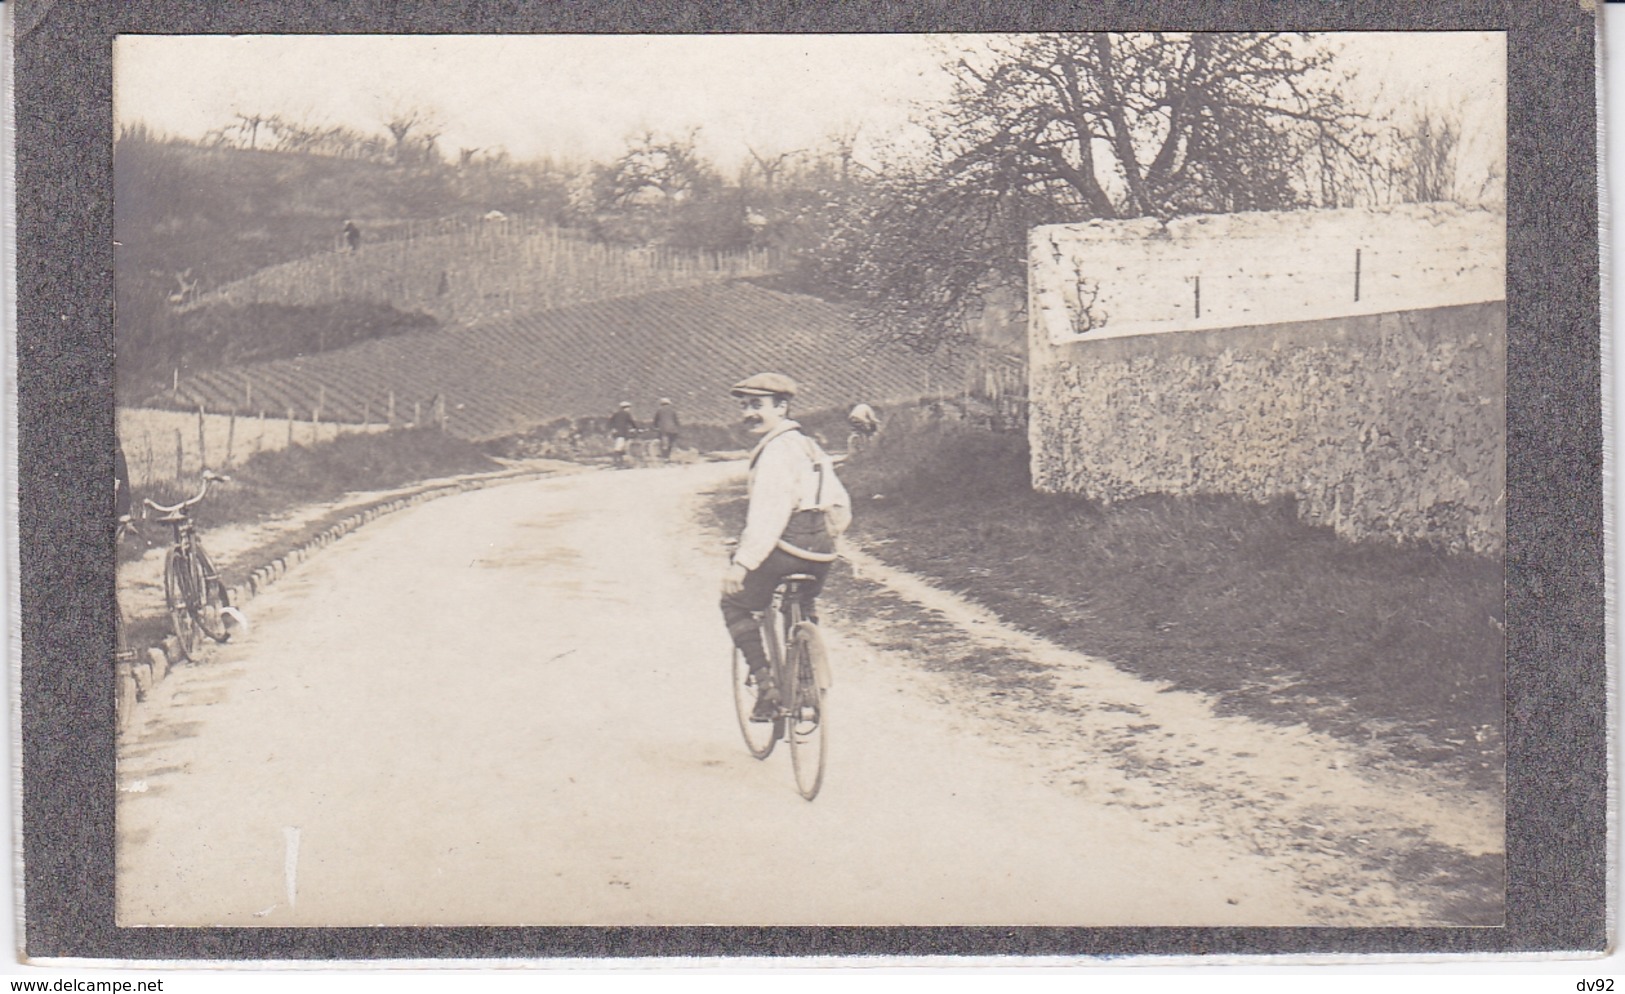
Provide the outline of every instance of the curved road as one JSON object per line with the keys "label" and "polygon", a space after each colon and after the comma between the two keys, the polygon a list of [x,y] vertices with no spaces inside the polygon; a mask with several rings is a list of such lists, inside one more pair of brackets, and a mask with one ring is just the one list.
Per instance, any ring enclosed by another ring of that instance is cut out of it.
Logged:
{"label": "curved road", "polygon": [[831,764],[822,795],[809,804],[795,792],[786,750],[755,762],[741,745],[729,695],[728,646],[715,601],[723,555],[718,538],[695,523],[700,495],[739,478],[742,464],[707,464],[619,473],[583,472],[444,498],[376,521],[317,556],[251,603],[252,634],[161,682],[121,745],[117,903],[119,925],[794,924],[1306,924],[1305,897],[1290,879],[1262,872],[1235,843],[1178,840],[1135,814],[1045,786],[1028,764],[960,728],[952,710],[893,668],[865,665],[867,648],[833,624]]}

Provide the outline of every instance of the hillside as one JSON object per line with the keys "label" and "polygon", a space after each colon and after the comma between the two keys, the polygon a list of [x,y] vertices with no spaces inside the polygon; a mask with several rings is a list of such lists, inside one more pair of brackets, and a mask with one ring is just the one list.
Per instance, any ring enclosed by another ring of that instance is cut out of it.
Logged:
{"label": "hillside", "polygon": [[440,178],[374,163],[277,152],[202,148],[182,143],[120,139],[115,148],[115,265],[121,298],[154,297],[160,303],[187,281],[203,292],[272,265],[336,248],[345,218],[362,218],[379,236],[416,218],[438,217],[458,207]]}
{"label": "hillside", "polygon": [[648,419],[659,396],[671,397],[687,423],[733,423],[738,412],[726,392],[727,385],[762,369],[780,369],[803,383],[802,410],[836,407],[861,399],[887,405],[960,383],[959,370],[912,354],[877,350],[864,342],[843,309],[817,298],[774,291],[742,280],[661,291],[545,311],[470,328],[412,332],[317,355],[208,371],[181,381],[178,395],[168,391],[147,401],[150,405],[280,413],[290,409],[307,418],[319,406],[322,419],[354,422],[384,419],[392,394],[398,420],[410,420],[415,406],[425,421],[442,401],[452,433],[475,439],[500,437],[563,417],[607,415],[621,399],[633,401],[637,417]]}
{"label": "hillside", "polygon": [[490,220],[452,218],[413,224],[377,239],[369,229],[357,251],[323,251],[265,268],[213,290],[177,309],[182,312],[259,304],[312,307],[355,301],[382,303],[406,312],[429,315],[444,324],[470,325],[493,319],[597,300],[768,272],[777,263],[774,254],[764,250],[733,253],[700,253],[660,248],[633,248],[596,243],[536,218],[505,218]]}
{"label": "hillside", "polygon": [[[438,323],[468,325],[594,300],[764,273],[779,264],[770,251],[709,252],[607,245],[565,228],[564,175],[541,165],[482,164],[462,169],[234,148],[206,148],[135,133],[121,137],[115,148],[115,270],[120,398],[128,403],[182,376],[252,361],[307,355]],[[357,225],[358,243],[352,248],[344,237],[347,221]]]}

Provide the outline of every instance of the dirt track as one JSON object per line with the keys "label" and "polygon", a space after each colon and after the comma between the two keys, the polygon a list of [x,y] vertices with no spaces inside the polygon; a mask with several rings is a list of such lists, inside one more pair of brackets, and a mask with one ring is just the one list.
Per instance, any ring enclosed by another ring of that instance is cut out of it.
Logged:
{"label": "dirt track", "polygon": [[963,687],[895,651],[874,648],[875,622],[826,613],[835,668],[830,776],[814,804],[796,795],[786,755],[752,761],[739,740],[728,691],[727,644],[715,605],[720,539],[694,525],[702,493],[738,475],[742,466],[709,464],[623,473],[590,472],[448,497],[376,522],[330,549],[252,603],[252,634],[160,684],[121,745],[118,888],[119,924],[234,925],[739,923],[908,924],[1421,924],[1439,921],[1438,892],[1390,875],[1372,853],[1419,845],[1494,855],[1500,842],[1497,810],[1453,810],[1454,797],[1415,795],[1423,781],[1365,777],[1336,746],[1301,733],[1213,715],[1200,698],[1165,693],[1099,663],[1045,647],[860,558],[861,579],[927,602],[971,640],[1034,656],[1067,674],[1077,722],[1023,721],[1021,703],[966,699]]}

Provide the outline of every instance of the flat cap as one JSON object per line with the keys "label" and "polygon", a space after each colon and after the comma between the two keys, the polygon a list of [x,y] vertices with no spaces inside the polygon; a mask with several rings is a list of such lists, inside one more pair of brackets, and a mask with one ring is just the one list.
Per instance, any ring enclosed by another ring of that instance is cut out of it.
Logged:
{"label": "flat cap", "polygon": [[797,391],[797,384],[786,375],[773,372],[767,372],[752,376],[735,384],[729,392],[736,396],[769,396],[778,394],[793,396]]}

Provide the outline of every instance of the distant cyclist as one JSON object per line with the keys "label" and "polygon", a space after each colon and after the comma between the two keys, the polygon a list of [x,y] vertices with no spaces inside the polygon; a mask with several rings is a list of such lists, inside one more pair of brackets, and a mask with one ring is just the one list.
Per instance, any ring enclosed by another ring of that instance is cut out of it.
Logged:
{"label": "distant cyclist", "polygon": [[613,439],[614,464],[618,468],[625,468],[627,451],[631,440],[639,432],[639,426],[632,414],[630,401],[622,401],[616,411],[611,415],[608,426]]}
{"label": "distant cyclist", "polygon": [[675,444],[681,429],[681,423],[675,408],[669,398],[661,398],[652,424],[659,437],[662,458],[670,461]]}
{"label": "distant cyclist", "polygon": [[817,578],[805,588],[804,608],[813,617],[813,602],[835,557],[834,538],[850,521],[852,503],[844,487],[836,477],[830,457],[789,418],[789,405],[798,387],[785,374],[762,373],[735,384],[730,392],[739,399],[744,426],[760,439],[751,454],[748,487],[749,504],[746,523],[722,583],[721,609],[731,638],[745,658],[759,690],[752,721],[772,721],[777,697],[770,675],[767,654],[754,613],[767,609],[780,578],[798,572]]}

